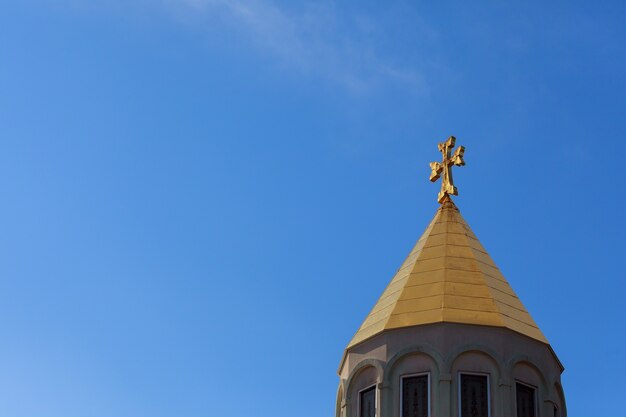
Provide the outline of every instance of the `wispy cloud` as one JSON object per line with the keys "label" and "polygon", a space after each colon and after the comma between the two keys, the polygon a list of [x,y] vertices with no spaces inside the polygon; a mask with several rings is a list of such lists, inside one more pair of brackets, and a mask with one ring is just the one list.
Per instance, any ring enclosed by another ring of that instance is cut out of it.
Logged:
{"label": "wispy cloud", "polygon": [[417,94],[427,93],[423,76],[414,68],[397,66],[391,58],[383,54],[375,35],[384,33],[374,20],[359,17],[348,22],[340,18],[332,3],[317,3],[291,9],[268,0],[162,0],[170,10],[197,17],[210,18],[213,23],[235,30],[263,53],[269,55],[281,67],[302,72],[311,76],[321,77],[354,92],[366,92],[385,83],[394,83]]}

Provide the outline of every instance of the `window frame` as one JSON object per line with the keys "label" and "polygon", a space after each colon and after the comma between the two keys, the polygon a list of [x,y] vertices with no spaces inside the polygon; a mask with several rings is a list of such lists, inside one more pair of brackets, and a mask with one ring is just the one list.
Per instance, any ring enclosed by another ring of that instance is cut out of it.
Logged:
{"label": "window frame", "polygon": [[491,383],[490,381],[491,377],[490,373],[484,372],[459,371],[458,372],[458,390],[457,388],[458,394],[458,416],[462,417],[462,412],[461,393],[462,389],[461,382],[461,375],[472,375],[485,376],[487,379],[487,393],[488,417],[492,417],[491,396]]}
{"label": "window frame", "polygon": [[371,390],[373,387],[374,395],[374,400],[375,412],[374,417],[378,417],[378,399],[377,384],[375,383],[373,384],[368,386],[360,390],[358,390],[357,394],[358,400],[357,413],[357,417],[361,417],[361,403],[362,397],[361,393],[365,391]]}
{"label": "window frame", "polygon": [[515,386],[514,402],[515,406],[515,417],[517,417],[517,384],[519,384],[527,387],[533,389],[534,405],[535,410],[534,411],[535,417],[539,417],[538,400],[538,391],[537,387],[531,384],[515,379],[514,381],[516,385]]}
{"label": "window frame", "polygon": [[400,412],[399,416],[402,417],[403,413],[403,379],[407,378],[427,375],[427,385],[428,407],[428,417],[431,417],[431,411],[432,407],[431,400],[431,376],[429,371],[424,372],[414,373],[402,375],[400,377],[399,397],[400,399]]}

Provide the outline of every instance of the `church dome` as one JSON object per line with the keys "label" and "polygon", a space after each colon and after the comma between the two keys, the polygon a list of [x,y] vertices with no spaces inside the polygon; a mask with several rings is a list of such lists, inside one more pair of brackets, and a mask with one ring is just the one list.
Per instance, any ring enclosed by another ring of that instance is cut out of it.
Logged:
{"label": "church dome", "polygon": [[438,199],[441,204],[434,217],[346,347],[339,369],[340,382],[337,397],[336,417],[566,417],[567,413],[560,377],[564,368],[538,326],[461,215],[450,196],[458,193],[452,181],[451,167],[464,165],[462,146],[453,152],[455,138],[451,137],[439,145],[443,158],[442,163],[431,163],[431,180],[443,179]]}

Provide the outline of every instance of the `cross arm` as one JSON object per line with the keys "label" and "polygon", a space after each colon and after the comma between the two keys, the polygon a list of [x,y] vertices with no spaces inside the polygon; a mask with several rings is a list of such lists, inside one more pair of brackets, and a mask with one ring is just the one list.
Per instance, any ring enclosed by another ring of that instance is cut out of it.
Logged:
{"label": "cross arm", "polygon": [[430,165],[431,170],[430,179],[431,182],[435,182],[438,178],[439,179],[443,169],[443,165],[441,163],[437,162],[431,162]]}
{"label": "cross arm", "polygon": [[464,152],[465,150],[464,146],[459,146],[454,153],[451,159],[452,163],[457,166],[461,166],[465,165],[465,161],[463,159]]}

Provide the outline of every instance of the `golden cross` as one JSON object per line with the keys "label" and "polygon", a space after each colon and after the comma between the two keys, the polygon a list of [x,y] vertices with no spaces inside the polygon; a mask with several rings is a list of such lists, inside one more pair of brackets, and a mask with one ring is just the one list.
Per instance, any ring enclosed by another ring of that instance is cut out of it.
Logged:
{"label": "golden cross", "polygon": [[430,165],[431,168],[430,181],[434,182],[443,174],[441,186],[441,190],[438,195],[438,202],[442,203],[447,195],[458,195],[457,189],[453,182],[452,171],[451,169],[453,165],[460,166],[466,165],[463,159],[463,155],[465,150],[464,146],[459,146],[451,157],[451,152],[455,145],[456,138],[454,136],[450,136],[445,142],[438,144],[438,150],[442,153],[443,159],[441,163],[437,162],[431,162]]}

